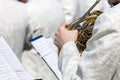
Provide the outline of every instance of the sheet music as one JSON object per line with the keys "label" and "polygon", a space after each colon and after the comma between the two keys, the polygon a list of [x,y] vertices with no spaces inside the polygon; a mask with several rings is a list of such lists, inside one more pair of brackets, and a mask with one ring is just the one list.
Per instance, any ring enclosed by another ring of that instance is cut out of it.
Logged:
{"label": "sheet music", "polygon": [[54,45],[53,40],[52,38],[46,38],[46,40],[49,46],[50,45],[52,49],[53,50],[56,52],[58,52],[58,48]]}
{"label": "sheet music", "polygon": [[41,37],[31,42],[34,47],[39,53],[41,56],[45,61],[49,67],[50,67],[57,77],[58,78],[60,79],[58,80],[62,80],[61,73],[58,68],[58,61],[57,48],[54,44],[52,38],[49,38]]}
{"label": "sheet music", "polygon": [[15,73],[14,73],[10,67],[2,56],[0,54],[0,80],[19,80]]}
{"label": "sheet music", "polygon": [[24,69],[19,61],[15,55],[6,42],[3,37],[0,37],[0,55],[3,56],[7,63],[11,68],[20,80],[33,80],[32,76],[29,75]]}

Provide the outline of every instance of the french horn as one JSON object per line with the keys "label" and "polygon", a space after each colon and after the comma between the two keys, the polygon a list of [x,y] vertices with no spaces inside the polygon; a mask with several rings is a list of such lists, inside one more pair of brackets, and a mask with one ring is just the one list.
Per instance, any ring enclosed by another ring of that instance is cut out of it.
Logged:
{"label": "french horn", "polygon": [[70,24],[67,26],[67,29],[71,30],[78,29],[78,37],[76,43],[76,45],[78,49],[82,56],[82,53],[86,47],[86,44],[89,39],[89,37],[90,39],[92,35],[92,31],[94,26],[95,21],[100,14],[102,14],[102,11],[98,10],[96,10],[92,11],[92,10],[100,1],[101,0],[97,0],[88,10],[83,16],[74,21]]}

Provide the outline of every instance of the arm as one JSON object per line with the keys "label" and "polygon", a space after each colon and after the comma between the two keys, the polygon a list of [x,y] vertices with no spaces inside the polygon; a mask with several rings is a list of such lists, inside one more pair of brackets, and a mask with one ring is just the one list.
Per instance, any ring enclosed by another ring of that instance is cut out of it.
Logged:
{"label": "arm", "polygon": [[[119,23],[115,22],[113,18],[111,19],[108,14],[102,14],[96,22],[96,24],[93,31],[93,35],[91,39],[87,42],[87,47],[83,53],[82,57],[80,59],[79,53],[75,45],[74,41],[68,41],[65,43],[64,44],[61,50],[59,60],[59,66],[62,72],[63,78],[63,80],[110,80],[115,72],[116,71],[119,59],[119,57],[118,53],[120,50],[120,46],[119,39],[120,41],[119,33],[120,35],[120,30],[118,26],[120,25]],[[110,27],[113,25],[114,23],[114,27]],[[117,15],[116,17],[118,17]]]}

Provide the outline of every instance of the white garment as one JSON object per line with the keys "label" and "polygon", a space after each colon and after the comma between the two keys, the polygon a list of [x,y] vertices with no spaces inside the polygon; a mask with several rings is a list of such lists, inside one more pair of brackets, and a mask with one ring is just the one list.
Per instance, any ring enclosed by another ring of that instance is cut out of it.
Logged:
{"label": "white garment", "polygon": [[71,41],[63,45],[63,46],[60,53],[59,64],[60,70],[62,71],[63,79],[64,80],[120,80],[120,43],[120,8],[120,4],[118,4],[101,15],[99,17],[96,21],[93,31],[93,36],[89,39],[87,43],[87,47],[84,52],[83,51],[81,58],[75,44],[73,41]]}
{"label": "white garment", "polygon": [[[80,10],[80,15],[81,17],[84,13],[85,15],[85,12],[97,1],[95,0],[86,0],[82,1],[84,0],[79,0],[79,3],[80,7],[79,5],[80,9],[79,12]],[[107,1],[108,0],[101,0],[95,7],[93,10],[100,10],[104,11],[110,7],[110,6]]]}
{"label": "white garment", "polygon": [[101,7],[101,10],[105,11],[109,9],[111,6],[108,2],[108,0],[101,0],[101,3],[103,7]]}
{"label": "white garment", "polygon": [[[80,15],[81,17],[84,13],[85,14],[86,11],[94,4],[96,0],[86,0],[82,1],[84,0],[79,0],[80,6]],[[100,10],[101,8],[101,1],[93,10],[95,9]]]}
{"label": "white garment", "polygon": [[[63,10],[65,14],[65,19],[67,23],[70,23],[77,18],[81,17],[80,16],[80,13],[79,0],[61,0],[63,5]],[[82,1],[83,1],[84,0],[82,0]]]}
{"label": "white garment", "polygon": [[[50,36],[51,38],[51,36],[53,37],[55,32],[60,25],[65,21],[63,10],[61,2],[58,0],[29,0],[26,4],[28,12],[29,20],[29,26],[32,32],[37,29],[39,29],[37,35],[39,34],[40,36],[41,34],[47,37]],[[35,33],[34,36],[36,36]]]}
{"label": "white garment", "polygon": [[27,17],[26,10],[25,6],[21,3],[14,0],[0,0],[0,35],[4,36],[4,37],[10,46],[12,50],[16,53],[17,57],[20,59],[22,51],[23,51],[23,47],[26,33],[27,23],[28,18]]}
{"label": "white garment", "polygon": [[[29,20],[29,25],[30,29],[33,34],[33,37],[35,37],[39,35],[42,35],[46,37],[53,37],[54,35],[54,34],[59,26],[65,22],[65,17],[63,11],[62,5],[60,1],[61,0],[28,0],[28,2],[26,4],[28,12]],[[48,67],[37,53],[34,49],[30,49],[32,50],[24,51],[24,52],[22,56],[22,63],[25,69],[33,76],[37,79],[43,78],[41,79],[45,80],[57,80],[57,79],[50,69]],[[38,29],[39,30],[35,33],[33,33],[33,32]]]}
{"label": "white garment", "polygon": [[32,49],[29,51],[24,51],[23,55],[22,56],[22,63],[25,69],[36,79],[51,80],[57,80],[57,78],[56,77],[50,69],[42,59],[39,54],[37,54],[36,50]]}

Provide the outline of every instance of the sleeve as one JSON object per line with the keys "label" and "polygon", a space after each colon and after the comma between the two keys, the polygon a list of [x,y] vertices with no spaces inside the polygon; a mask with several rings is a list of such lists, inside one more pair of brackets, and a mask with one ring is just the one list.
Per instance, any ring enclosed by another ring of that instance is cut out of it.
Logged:
{"label": "sleeve", "polygon": [[119,54],[118,56],[120,49],[120,42],[119,44],[120,36],[120,30],[118,26],[114,20],[112,20],[111,16],[108,14],[102,14],[97,20],[94,27],[93,32],[93,36],[91,37],[87,43],[87,47],[83,53],[81,54],[84,54],[80,57],[76,47],[75,43],[70,41],[70,42],[67,43],[62,47],[59,59],[59,66],[62,73],[63,80],[111,80],[117,68],[117,63],[119,59]]}

